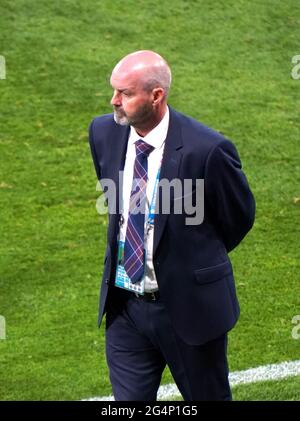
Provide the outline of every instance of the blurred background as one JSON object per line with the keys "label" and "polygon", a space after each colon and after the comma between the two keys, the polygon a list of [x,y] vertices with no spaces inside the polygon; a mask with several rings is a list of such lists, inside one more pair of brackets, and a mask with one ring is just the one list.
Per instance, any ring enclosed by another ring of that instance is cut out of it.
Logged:
{"label": "blurred background", "polygon": [[[96,189],[96,179],[87,139],[88,126],[94,116],[111,112],[110,100],[112,92],[109,83],[110,72],[119,59],[134,50],[153,49],[167,59],[173,72],[173,83],[168,104],[221,132],[235,143],[257,202],[257,216],[254,228],[238,248],[231,255],[241,307],[241,319],[229,338],[229,360],[231,372],[300,359],[300,335],[299,264],[299,210],[300,202],[299,179],[299,112],[300,74],[291,60],[299,53],[300,2],[293,0],[225,0],[221,1],[187,0],[159,1],[63,0],[0,0],[0,55],[5,66],[0,82],[0,310],[2,325],[0,340],[0,400],[76,400],[111,394],[104,351],[104,330],[97,328],[98,299],[106,232],[107,217],[96,212],[96,201],[100,193]],[[235,400],[300,400],[300,376],[296,372],[290,377],[235,386],[232,393]],[[162,383],[173,383],[170,373],[166,369]]]}

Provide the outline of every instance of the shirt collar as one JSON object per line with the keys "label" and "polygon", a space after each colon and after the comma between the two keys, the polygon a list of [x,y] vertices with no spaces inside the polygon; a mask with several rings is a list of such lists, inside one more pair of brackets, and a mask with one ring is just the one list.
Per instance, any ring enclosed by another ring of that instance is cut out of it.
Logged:
{"label": "shirt collar", "polygon": [[169,125],[169,109],[168,106],[165,114],[163,118],[157,126],[153,129],[143,138],[140,137],[132,125],[130,128],[129,144],[134,144],[137,140],[141,139],[148,144],[154,147],[155,148],[160,149],[164,143],[167,136],[168,129]]}

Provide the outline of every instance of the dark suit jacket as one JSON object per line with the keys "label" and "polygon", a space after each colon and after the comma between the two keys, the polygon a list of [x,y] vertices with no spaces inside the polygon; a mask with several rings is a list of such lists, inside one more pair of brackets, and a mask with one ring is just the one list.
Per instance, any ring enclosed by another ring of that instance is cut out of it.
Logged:
{"label": "dark suit jacket", "polygon": [[[204,221],[199,225],[185,225],[186,214],[175,214],[171,211],[169,215],[158,213],[155,218],[153,262],[161,296],[176,332],[187,344],[199,345],[218,337],[231,329],[237,321],[239,314],[239,307],[235,289],[233,273],[228,253],[237,246],[253,225],[255,212],[255,202],[242,169],[238,154],[233,144],[218,133],[191,118],[177,112],[170,107],[170,121],[163,157],[160,178],[171,180],[175,178],[183,179],[204,179]],[[100,326],[104,314],[109,289],[113,286],[116,268],[117,250],[117,239],[119,228],[119,190],[119,173],[124,167],[129,128],[115,124],[112,113],[94,119],[90,126],[90,146],[98,179],[113,179],[117,187],[117,195],[114,205],[117,212],[110,212],[107,236],[107,244],[100,298],[99,321]]]}

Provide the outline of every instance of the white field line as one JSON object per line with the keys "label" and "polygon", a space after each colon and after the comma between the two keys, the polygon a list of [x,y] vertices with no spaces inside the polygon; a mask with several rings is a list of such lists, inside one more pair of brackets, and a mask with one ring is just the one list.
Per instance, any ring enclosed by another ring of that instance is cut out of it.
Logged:
{"label": "white field line", "polygon": [[[247,384],[262,381],[276,380],[294,376],[300,375],[300,360],[295,361],[285,362],[277,364],[272,364],[235,372],[229,373],[229,379],[231,387],[233,387],[242,384]],[[160,400],[167,400],[181,395],[176,385],[174,384],[167,384],[159,387],[157,398]],[[107,396],[105,397],[95,397],[83,400],[92,401],[112,401],[114,400],[113,396]]]}

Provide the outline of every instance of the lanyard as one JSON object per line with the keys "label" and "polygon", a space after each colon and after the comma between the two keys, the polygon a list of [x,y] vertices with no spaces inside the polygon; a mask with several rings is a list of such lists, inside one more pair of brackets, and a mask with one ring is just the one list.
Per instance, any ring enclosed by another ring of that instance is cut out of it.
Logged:
{"label": "lanyard", "polygon": [[155,210],[155,206],[157,189],[159,181],[160,173],[160,169],[159,167],[157,174],[154,187],[153,192],[151,203],[149,208],[149,212],[147,222],[148,227],[150,225],[154,225]]}

